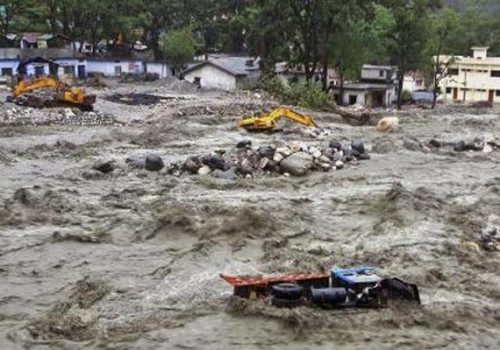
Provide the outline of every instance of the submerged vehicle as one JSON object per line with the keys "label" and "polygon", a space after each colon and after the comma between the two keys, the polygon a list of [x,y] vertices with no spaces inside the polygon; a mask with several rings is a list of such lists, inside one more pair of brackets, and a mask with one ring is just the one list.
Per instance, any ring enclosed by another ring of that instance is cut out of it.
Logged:
{"label": "submerged vehicle", "polygon": [[408,283],[396,278],[382,278],[373,273],[374,267],[370,266],[363,266],[354,268],[346,268],[333,267],[329,273],[311,273],[274,276],[261,276],[257,277],[241,276],[230,276],[221,274],[221,278],[231,284],[234,288],[234,295],[244,298],[253,299],[263,299],[267,300],[276,307],[295,307],[303,305],[331,308],[371,307],[376,308],[385,306],[389,300],[397,299],[420,304],[420,297],[418,287],[414,284]]}

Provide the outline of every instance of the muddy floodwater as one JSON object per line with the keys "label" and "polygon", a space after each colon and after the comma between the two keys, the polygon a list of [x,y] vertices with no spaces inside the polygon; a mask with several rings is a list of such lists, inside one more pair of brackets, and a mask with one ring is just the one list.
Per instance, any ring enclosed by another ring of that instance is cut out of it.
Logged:
{"label": "muddy floodwater", "polygon": [[[500,252],[484,248],[482,236],[500,226],[500,150],[489,145],[483,151],[455,152],[452,145],[459,140],[488,140],[500,137],[499,110],[440,106],[437,111],[414,108],[399,115],[399,129],[389,134],[379,134],[372,123],[353,127],[334,114],[310,112],[317,122],[332,133],[324,139],[313,139],[300,133],[249,134],[237,126],[238,117],[271,106],[273,102],[255,93],[234,94],[198,91],[182,84],[149,83],[142,85],[118,85],[97,91],[96,114],[56,118],[64,109],[33,111],[7,104],[0,109],[0,349],[214,349],[500,349]],[[423,305],[398,305],[379,310],[326,311],[302,307],[295,309],[276,309],[260,301],[250,302],[232,297],[232,288],[218,277],[220,273],[249,275],[329,270],[332,265],[349,266],[373,263],[379,275],[399,277],[419,285]],[[372,159],[331,172],[313,172],[303,178],[272,175],[232,180],[196,175],[177,176],[131,168],[125,158],[156,152],[167,164],[220,149],[230,150],[247,138],[254,147],[298,141],[320,147],[333,140],[346,143],[362,139]],[[97,160],[114,160],[115,170],[105,175],[91,168]],[[38,120],[60,120],[30,125],[16,121],[16,115]],[[105,113],[108,122],[100,124],[97,112]],[[431,139],[439,141],[441,147],[428,146]],[[143,98],[148,93],[162,98]]]}

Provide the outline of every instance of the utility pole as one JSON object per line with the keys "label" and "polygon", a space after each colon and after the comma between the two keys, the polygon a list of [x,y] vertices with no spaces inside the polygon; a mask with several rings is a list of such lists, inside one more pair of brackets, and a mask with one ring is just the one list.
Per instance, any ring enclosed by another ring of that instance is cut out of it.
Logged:
{"label": "utility pole", "polygon": [[463,86],[464,84],[463,93],[463,101],[465,104],[466,100],[466,95],[467,89],[466,91],[467,83],[467,72],[465,69],[464,74],[465,72],[464,81]]}

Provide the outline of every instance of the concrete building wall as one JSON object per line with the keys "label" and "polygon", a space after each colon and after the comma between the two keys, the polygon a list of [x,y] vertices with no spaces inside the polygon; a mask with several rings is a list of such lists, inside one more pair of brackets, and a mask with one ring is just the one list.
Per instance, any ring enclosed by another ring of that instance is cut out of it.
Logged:
{"label": "concrete building wall", "polygon": [[395,87],[386,91],[385,104],[386,107],[390,107],[396,100],[396,89]]}
{"label": "concrete building wall", "polygon": [[388,71],[383,69],[363,68],[361,74],[361,78],[364,79],[371,79],[369,80],[378,79],[384,80],[389,77],[389,73]]}
{"label": "concrete building wall", "polygon": [[3,76],[9,75],[7,73],[13,72],[12,73],[12,75],[15,75],[18,67],[19,65],[19,61],[17,60],[4,60],[0,61],[0,75]]}
{"label": "concrete building wall", "polygon": [[367,103],[366,99],[366,95],[365,91],[359,90],[353,90],[345,89],[344,92],[343,100],[345,105],[354,105],[352,104],[364,105]]}
{"label": "concrete building wall", "polygon": [[488,100],[495,103],[500,103],[500,59],[497,63],[488,64],[487,62],[468,63],[463,63],[459,62],[449,67],[450,74],[442,80],[440,85],[443,92],[444,99],[449,100],[455,100],[467,102],[484,101]]}
{"label": "concrete building wall", "polygon": [[[345,105],[354,105],[352,104],[362,105],[370,108],[381,107],[389,107],[393,104],[395,100],[396,94],[395,88],[389,89],[384,90],[386,91],[375,91],[369,90],[351,89],[347,88],[344,90],[343,103]],[[335,96],[340,92],[337,88],[334,92]]]}
{"label": "concrete building wall", "polygon": [[407,76],[404,77],[403,86],[403,91],[408,91],[413,92],[417,90],[420,90],[425,89],[425,84],[424,80],[417,77],[407,75]]}
{"label": "concrete building wall", "polygon": [[18,48],[0,48],[0,59],[19,59],[21,55],[21,50]]}
{"label": "concrete building wall", "polygon": [[160,78],[166,78],[172,76],[172,74],[170,66],[165,63],[159,62],[148,62],[144,64],[144,66],[145,72],[150,73],[154,73],[158,74]]}
{"label": "concrete building wall", "polygon": [[139,74],[143,72],[143,62],[136,60],[118,60],[110,61],[98,60],[100,61],[92,60],[87,60],[87,69],[88,73],[99,73],[109,77],[118,76],[123,73],[132,73]]}
{"label": "concrete building wall", "polygon": [[206,64],[192,71],[191,71],[184,75],[184,79],[194,84],[195,78],[201,78],[201,88],[212,88],[219,89],[227,91],[231,91],[236,89],[236,77],[232,75],[209,64]]}
{"label": "concrete building wall", "polygon": [[48,63],[31,63],[26,65],[26,74],[29,76],[35,76],[40,75],[40,76],[44,75],[48,75],[50,74],[49,65]]}
{"label": "concrete building wall", "polygon": [[60,77],[64,75],[68,76],[69,75],[75,77],[79,77],[79,66],[82,66],[86,77],[87,68],[87,64],[86,60],[80,59],[56,59],[55,62],[60,65],[58,69],[58,76]]}

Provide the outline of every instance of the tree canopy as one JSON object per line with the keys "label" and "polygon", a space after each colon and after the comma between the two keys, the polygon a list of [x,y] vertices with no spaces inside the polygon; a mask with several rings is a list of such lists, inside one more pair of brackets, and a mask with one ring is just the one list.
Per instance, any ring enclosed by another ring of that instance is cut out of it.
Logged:
{"label": "tree canopy", "polygon": [[[496,0],[271,0],[21,0],[0,1],[0,25],[3,41],[9,33],[35,32],[61,34],[76,42],[86,41],[95,44],[104,40],[111,45],[129,43],[139,40],[147,45],[159,59],[166,58],[178,65],[192,49],[194,39],[196,54],[223,52],[260,56],[263,71],[272,73],[275,62],[283,60],[302,66],[308,83],[322,74],[323,87],[326,88],[326,67],[335,67],[345,78],[355,78],[361,63],[389,64],[398,65],[400,73],[428,66],[430,53],[465,55],[473,45],[489,45],[491,54],[500,56],[500,3]],[[448,28],[439,28],[436,19],[446,20],[453,17],[453,25]],[[190,27],[189,41],[185,28]]]}

